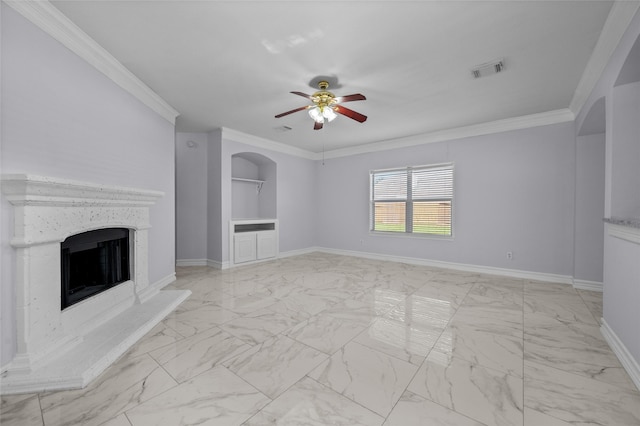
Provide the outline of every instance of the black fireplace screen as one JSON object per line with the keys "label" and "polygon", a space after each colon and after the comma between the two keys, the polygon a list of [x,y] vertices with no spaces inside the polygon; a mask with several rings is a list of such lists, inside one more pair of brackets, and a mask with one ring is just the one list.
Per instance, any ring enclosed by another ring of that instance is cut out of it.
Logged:
{"label": "black fireplace screen", "polygon": [[86,232],[69,237],[61,245],[61,308],[64,309],[80,301],[113,287],[130,279],[130,262],[129,229],[123,228],[110,228]]}

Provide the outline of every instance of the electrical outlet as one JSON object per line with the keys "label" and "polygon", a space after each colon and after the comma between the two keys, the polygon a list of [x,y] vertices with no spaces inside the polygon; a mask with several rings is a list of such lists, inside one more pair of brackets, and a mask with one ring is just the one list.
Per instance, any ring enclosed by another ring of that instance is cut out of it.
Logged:
{"label": "electrical outlet", "polygon": [[508,260],[513,260],[513,253],[512,251],[508,251],[506,255]]}

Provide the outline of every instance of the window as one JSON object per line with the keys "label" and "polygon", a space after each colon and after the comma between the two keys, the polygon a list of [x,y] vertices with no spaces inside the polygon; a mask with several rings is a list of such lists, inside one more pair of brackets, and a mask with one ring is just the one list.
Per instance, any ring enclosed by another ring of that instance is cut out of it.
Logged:
{"label": "window", "polygon": [[410,167],[400,169],[380,170],[370,172],[370,231],[386,232],[451,236],[452,232],[453,165],[453,164]]}

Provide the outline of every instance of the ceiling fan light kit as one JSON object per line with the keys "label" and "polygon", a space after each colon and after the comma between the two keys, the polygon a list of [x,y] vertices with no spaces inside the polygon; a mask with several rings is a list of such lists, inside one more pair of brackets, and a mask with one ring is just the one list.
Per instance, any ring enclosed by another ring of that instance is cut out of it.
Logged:
{"label": "ceiling fan light kit", "polygon": [[301,92],[292,91],[291,93],[309,99],[313,104],[282,113],[275,116],[277,118],[306,109],[309,115],[314,121],[314,130],[319,130],[323,128],[325,121],[330,122],[336,118],[338,113],[361,123],[366,121],[367,117],[357,112],[339,105],[340,103],[367,99],[363,94],[355,94],[339,97],[328,91],[329,83],[323,80],[318,83],[319,90],[312,95],[308,95]]}
{"label": "ceiling fan light kit", "polygon": [[331,107],[327,106],[317,106],[310,108],[308,112],[310,116],[314,120],[319,123],[324,123],[325,118],[329,122],[333,121],[337,116],[337,115]]}

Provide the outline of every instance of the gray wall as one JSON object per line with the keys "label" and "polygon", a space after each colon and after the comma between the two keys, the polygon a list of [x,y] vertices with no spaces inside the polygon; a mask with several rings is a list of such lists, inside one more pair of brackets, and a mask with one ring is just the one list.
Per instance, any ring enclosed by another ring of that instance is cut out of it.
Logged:
{"label": "gray wall", "polygon": [[[411,147],[326,160],[324,165],[318,164],[318,208],[319,228],[318,246],[373,253],[572,276],[573,270],[573,230],[575,163],[573,123],[561,124]],[[369,170],[434,163],[454,162],[454,239],[371,235],[368,230]],[[513,260],[507,260],[507,251],[513,251]]]}
{"label": "gray wall", "polygon": [[258,216],[260,218],[277,218],[277,163],[268,161],[260,165],[260,179],[264,181],[259,195]]}
{"label": "gray wall", "polygon": [[208,143],[206,134],[198,133],[176,133],[176,256],[178,260],[187,259],[204,261],[207,257],[207,165]]}
{"label": "gray wall", "polygon": [[605,134],[600,134],[576,137],[576,198],[574,265],[573,275],[575,279],[599,283],[603,283],[604,231],[604,225],[603,220],[604,212],[605,174]]}
{"label": "gray wall", "polygon": [[612,100],[612,107],[609,126],[613,129],[612,152],[611,216],[618,217],[640,217],[640,191],[638,185],[640,181],[640,168],[638,164],[640,157],[640,81],[615,87],[610,96]]}
{"label": "gray wall", "polygon": [[[256,184],[239,181],[232,181],[232,218],[236,219],[245,218],[259,218],[259,196],[256,190]],[[250,179],[259,179],[259,169],[258,165],[235,154],[232,158],[232,176]]]}
{"label": "gray wall", "polygon": [[[217,130],[207,134],[208,143],[207,168],[207,218],[207,259],[211,261],[215,262],[215,266],[222,266],[222,255],[223,228],[222,169],[222,130]],[[224,208],[230,209],[231,206],[230,199],[226,199],[227,203]]]}
{"label": "gray wall", "polygon": [[[175,250],[174,126],[148,108],[91,66],[2,3],[2,152],[1,161],[2,173],[27,173],[104,184],[161,190],[166,194],[151,208],[150,215],[152,227],[149,232],[149,278],[152,283],[174,274]],[[14,252],[9,243],[13,233],[12,207],[3,197],[0,202],[2,223],[1,250],[2,281],[0,285],[2,346],[0,356],[0,365],[5,365],[13,356],[15,345],[15,321]]]}

